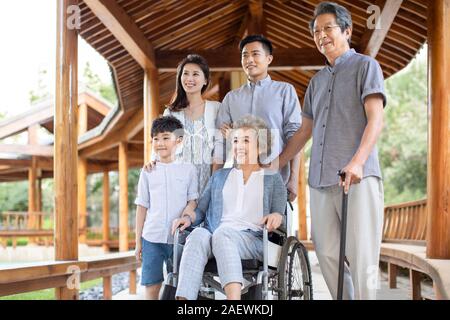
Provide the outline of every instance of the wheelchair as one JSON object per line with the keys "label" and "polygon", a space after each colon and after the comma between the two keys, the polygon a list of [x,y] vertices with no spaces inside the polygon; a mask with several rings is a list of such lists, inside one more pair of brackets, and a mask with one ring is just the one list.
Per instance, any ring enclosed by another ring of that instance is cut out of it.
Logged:
{"label": "wheelchair", "polygon": [[[243,276],[246,281],[241,291],[241,300],[313,300],[312,275],[307,250],[295,236],[289,236],[291,214],[294,209],[289,201],[286,209],[287,229],[282,227],[269,234],[265,226],[263,230],[263,262],[256,259],[246,260],[241,260]],[[189,228],[181,232],[177,229],[174,238],[173,263],[173,270],[167,276],[161,298],[163,300],[174,300],[178,277],[179,262],[181,257],[181,248],[188,233],[194,229]],[[202,279],[202,285],[198,294],[198,300],[213,300],[216,296],[216,291],[225,294],[218,277],[216,261],[213,257],[208,262],[205,267]]]}

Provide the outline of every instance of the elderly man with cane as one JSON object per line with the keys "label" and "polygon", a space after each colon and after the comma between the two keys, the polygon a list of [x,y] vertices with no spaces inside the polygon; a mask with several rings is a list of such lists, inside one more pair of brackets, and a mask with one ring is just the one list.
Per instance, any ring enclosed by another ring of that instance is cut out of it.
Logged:
{"label": "elderly man with cane", "polygon": [[310,27],[317,48],[326,57],[327,65],[311,79],[305,95],[302,126],[290,140],[278,159],[281,168],[305,145],[312,135],[313,141],[309,171],[310,198],[312,237],[322,273],[333,298],[337,298],[338,270],[342,214],[342,187],[348,196],[347,225],[345,255],[348,262],[344,269],[343,282],[344,286],[343,299],[375,299],[378,280],[378,269],[383,220],[384,195],[376,144],[383,126],[383,110],[386,104],[383,74],[378,62],[370,57],[355,52],[350,46],[352,27],[351,15],[347,9],[335,3],[323,2],[316,7]]}

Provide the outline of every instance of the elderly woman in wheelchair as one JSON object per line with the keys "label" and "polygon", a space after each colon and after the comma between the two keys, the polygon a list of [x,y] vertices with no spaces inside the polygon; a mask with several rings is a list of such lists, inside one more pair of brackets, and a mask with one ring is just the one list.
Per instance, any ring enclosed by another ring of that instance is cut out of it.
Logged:
{"label": "elderly woman in wheelchair", "polygon": [[253,116],[247,116],[234,124],[234,128],[231,134],[233,155],[235,164],[233,168],[217,170],[210,179],[204,192],[198,202],[198,206],[195,212],[195,221],[191,221],[189,217],[183,217],[174,221],[173,233],[177,228],[181,231],[191,226],[204,225],[193,230],[186,240],[177,278],[176,299],[197,299],[198,294],[202,283],[204,271],[209,259],[215,258],[220,282],[227,299],[240,299],[244,283],[243,270],[241,260],[252,259],[263,261],[263,228],[267,232],[273,231],[280,227],[285,221],[285,211],[287,195],[285,186],[279,172],[267,172],[261,164],[260,159],[269,153],[270,138],[269,131],[263,121]]}

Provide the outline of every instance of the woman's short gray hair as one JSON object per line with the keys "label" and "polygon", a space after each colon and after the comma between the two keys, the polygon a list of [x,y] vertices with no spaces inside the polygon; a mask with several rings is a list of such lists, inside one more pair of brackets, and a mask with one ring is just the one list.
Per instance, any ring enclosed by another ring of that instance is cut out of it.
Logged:
{"label": "woman's short gray hair", "polygon": [[271,149],[272,138],[270,130],[264,120],[258,117],[251,115],[246,115],[233,123],[233,130],[242,129],[253,129],[256,131],[259,151],[259,161],[262,162],[270,155]]}
{"label": "woman's short gray hair", "polygon": [[[310,22],[309,26],[311,34],[313,34],[314,24],[316,19],[319,15],[326,14],[334,14],[336,18],[336,22],[340,27],[341,31],[344,32],[348,28],[352,28],[352,20],[350,12],[343,6],[333,2],[320,2],[315,9],[313,18]],[[349,41],[350,43],[350,38]]]}

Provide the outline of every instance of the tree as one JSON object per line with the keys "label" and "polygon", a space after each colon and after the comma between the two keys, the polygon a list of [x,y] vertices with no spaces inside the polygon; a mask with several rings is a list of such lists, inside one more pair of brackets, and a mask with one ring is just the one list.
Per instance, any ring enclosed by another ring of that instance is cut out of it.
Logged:
{"label": "tree", "polygon": [[35,103],[49,98],[50,97],[50,93],[47,85],[45,79],[47,76],[48,71],[44,69],[40,69],[38,72],[38,81],[37,86],[36,88],[29,91],[29,98],[30,104],[34,104]]}
{"label": "tree", "polygon": [[117,96],[114,87],[112,83],[106,83],[102,82],[99,76],[93,72],[89,63],[87,62],[84,69],[83,74],[83,81],[86,84],[87,88],[98,94],[108,101],[113,105],[117,103]]}
{"label": "tree", "polygon": [[418,57],[405,69],[387,80],[386,85],[388,104],[385,110],[385,126],[379,143],[380,159],[384,177],[385,199],[386,204],[415,200],[426,197],[427,156],[427,60]]}

